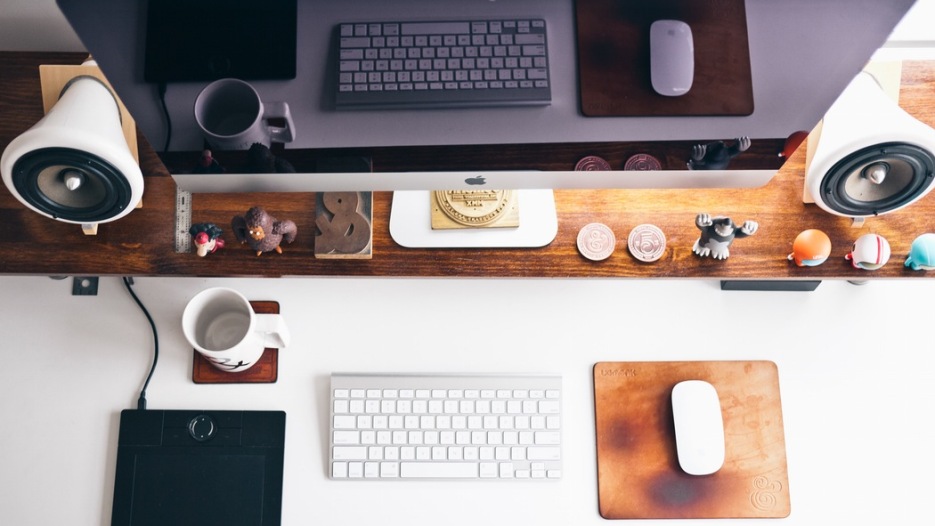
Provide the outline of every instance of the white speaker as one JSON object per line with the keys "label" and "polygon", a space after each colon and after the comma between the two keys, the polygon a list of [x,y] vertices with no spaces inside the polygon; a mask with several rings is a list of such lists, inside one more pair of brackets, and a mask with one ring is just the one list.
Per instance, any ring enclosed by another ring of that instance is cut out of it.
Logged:
{"label": "white speaker", "polygon": [[935,131],[906,112],[886,93],[873,75],[865,71],[856,76],[824,116],[819,137],[807,165],[805,181],[806,191],[818,206],[830,213],[859,220],[895,211],[921,198],[931,190],[935,176]]}
{"label": "white speaker", "polygon": [[86,231],[97,224],[116,220],[128,214],[141,199],[143,190],[143,177],[138,163],[129,148],[121,126],[121,115],[116,97],[104,82],[92,76],[77,76],[66,84],[58,100],[40,121],[8,144],[0,159],[0,171],[4,183],[18,200],[34,211],[59,221],[83,225]]}

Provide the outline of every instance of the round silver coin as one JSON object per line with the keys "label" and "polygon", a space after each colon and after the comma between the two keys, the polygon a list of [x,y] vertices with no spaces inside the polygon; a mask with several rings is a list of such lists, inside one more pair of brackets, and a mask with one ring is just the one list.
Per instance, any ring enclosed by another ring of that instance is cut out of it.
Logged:
{"label": "round silver coin", "polygon": [[663,232],[657,226],[650,224],[642,224],[634,228],[630,233],[628,237],[628,248],[631,254],[636,258],[645,262],[653,262],[659,260],[665,252],[666,244],[666,238]]}
{"label": "round silver coin", "polygon": [[600,261],[606,259],[613,253],[616,243],[615,235],[611,229],[605,225],[600,223],[590,223],[581,228],[577,237],[577,246],[580,253],[586,258],[593,261]]}
{"label": "round silver coin", "polygon": [[591,155],[593,156],[587,156],[579,160],[576,164],[575,171],[607,171],[611,170],[611,166],[607,161],[600,157]]}

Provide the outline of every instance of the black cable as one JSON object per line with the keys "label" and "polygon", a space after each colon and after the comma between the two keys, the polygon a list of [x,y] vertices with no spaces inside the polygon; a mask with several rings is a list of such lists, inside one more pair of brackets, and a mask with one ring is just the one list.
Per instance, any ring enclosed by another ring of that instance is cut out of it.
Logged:
{"label": "black cable", "polygon": [[146,409],[146,390],[154,373],[158,359],[159,349],[157,328],[151,316],[148,311],[131,288],[133,281],[131,277],[122,277],[126,289],[147,319],[152,329],[154,349],[152,366],[142,388],[137,404],[137,409],[142,410]]}
{"label": "black cable", "polygon": [[169,151],[172,134],[172,121],[168,110],[165,96],[167,89],[167,83],[164,82],[159,83],[157,88],[162,110],[166,123],[166,129],[165,142],[163,150],[164,153]]}

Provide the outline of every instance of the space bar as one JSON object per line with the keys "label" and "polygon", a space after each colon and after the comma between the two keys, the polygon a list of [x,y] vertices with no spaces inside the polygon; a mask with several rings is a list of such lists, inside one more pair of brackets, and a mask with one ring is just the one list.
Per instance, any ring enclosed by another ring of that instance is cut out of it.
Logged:
{"label": "space bar", "polygon": [[424,35],[467,34],[471,34],[471,28],[469,22],[420,22],[416,23],[401,23],[401,35]]}
{"label": "space bar", "polygon": [[469,462],[457,462],[453,463],[443,462],[402,462],[400,465],[400,478],[478,478],[478,464]]}

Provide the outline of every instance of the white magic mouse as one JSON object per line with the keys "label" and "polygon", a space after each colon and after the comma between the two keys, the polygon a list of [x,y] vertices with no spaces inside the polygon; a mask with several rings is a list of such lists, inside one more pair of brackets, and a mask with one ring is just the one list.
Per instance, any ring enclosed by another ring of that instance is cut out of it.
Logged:
{"label": "white magic mouse", "polygon": [[650,28],[650,51],[651,81],[653,89],[662,96],[681,96],[688,92],[692,86],[694,74],[694,49],[692,32],[690,26],[683,21],[666,19],[653,22]]}
{"label": "white magic mouse", "polygon": [[709,382],[698,380],[689,380],[675,384],[671,396],[678,461],[682,470],[691,475],[707,475],[718,471],[723,465],[725,458],[725,449],[724,428],[720,403],[717,391]]}

